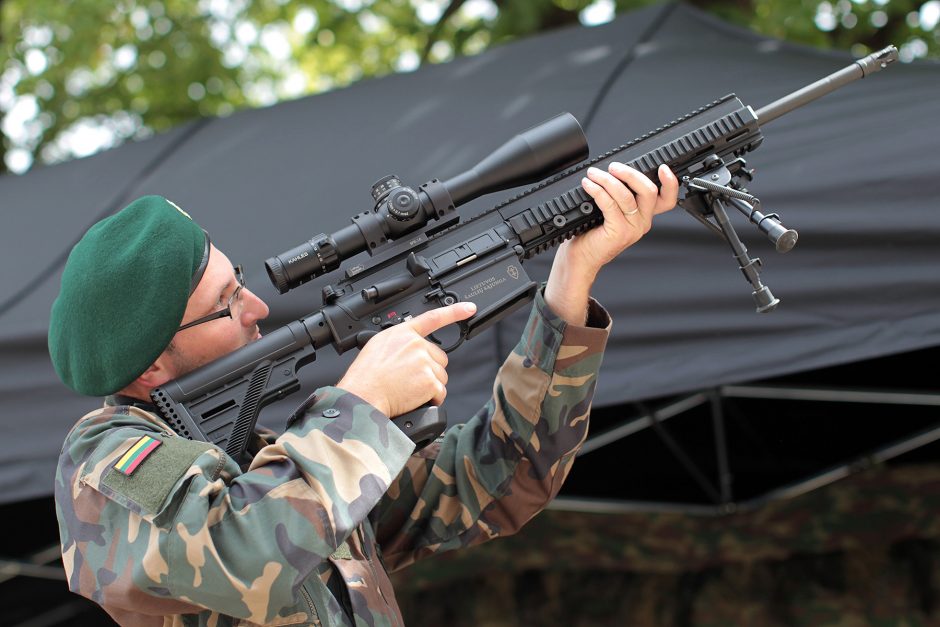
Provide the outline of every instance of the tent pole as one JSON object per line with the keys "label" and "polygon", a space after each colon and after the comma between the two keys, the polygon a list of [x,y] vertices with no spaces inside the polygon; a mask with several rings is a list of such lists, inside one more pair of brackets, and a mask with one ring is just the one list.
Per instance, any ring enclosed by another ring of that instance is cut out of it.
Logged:
{"label": "tent pole", "polygon": [[[862,390],[839,389],[805,388],[782,386],[728,385],[717,388],[721,397],[738,398],[760,398],[765,399],[868,403],[940,406],[940,394],[933,394],[898,392],[882,392]],[[589,437],[578,454],[583,455],[650,427],[649,415],[642,415],[626,421],[616,427]],[[656,412],[660,422],[690,410],[706,402],[710,398],[704,391],[686,397],[663,407]]]}
{"label": "tent pole", "polygon": [[19,576],[24,576],[63,581],[67,580],[65,572],[61,567],[36,564],[12,560],[0,559],[0,575],[7,579]]}
{"label": "tent pole", "polygon": [[[650,425],[659,437],[708,497],[717,504],[722,502],[721,496],[714,485],[674,438],[668,433],[657,416],[657,411],[646,411]],[[639,404],[641,408],[645,409],[645,405]]]}
{"label": "tent pole", "polygon": [[555,498],[546,508],[550,510],[583,513],[613,514],[652,513],[664,513],[685,514],[711,517],[719,515],[723,510],[715,506],[683,503],[677,503],[646,501],[630,501],[611,499],[560,496]]}
{"label": "tent pole", "polygon": [[733,502],[732,485],[733,478],[730,469],[728,457],[727,440],[724,425],[724,417],[721,393],[717,389],[709,392],[709,398],[711,410],[715,443],[715,449],[718,468],[719,484],[721,503],[726,504]]}
{"label": "tent pole", "polygon": [[846,389],[802,388],[802,387],[746,385],[728,385],[719,387],[721,395],[726,397],[791,400],[867,403],[936,406],[940,406],[940,394],[904,392],[888,392]]}
{"label": "tent pole", "polygon": [[57,572],[58,576],[48,577],[44,575],[34,575],[39,577],[65,580],[65,575],[64,570],[58,566],[54,567],[46,566],[45,565],[57,560],[61,557],[61,549],[59,544],[54,544],[28,557],[26,561],[15,561],[0,559],[0,584],[15,577],[22,575],[30,576],[31,574],[27,572],[21,572],[20,566],[24,566],[29,569],[38,567],[41,568],[43,573],[50,574],[52,573],[47,569],[51,569]]}
{"label": "tent pole", "polygon": [[617,514],[638,513],[678,513],[703,516],[719,516],[734,513],[756,510],[772,502],[796,497],[819,488],[930,443],[940,440],[940,423],[932,428],[911,437],[881,448],[803,481],[771,491],[761,496],[739,503],[728,503],[718,507],[693,504],[572,497],[558,497],[547,507],[552,510],[591,513]]}
{"label": "tent pole", "polygon": [[740,504],[742,509],[756,509],[771,501],[795,497],[831,483],[936,441],[940,439],[940,422],[933,427],[908,438],[897,441],[887,446],[876,449],[868,454],[862,455],[846,463],[823,472],[806,480],[768,492],[761,496]]}
{"label": "tent pole", "polygon": [[52,625],[71,624],[69,620],[84,613],[89,609],[88,604],[80,600],[73,601],[58,605],[47,611],[31,617],[25,621],[17,624],[13,627],[35,627],[47,625]]}
{"label": "tent pole", "polygon": [[[618,426],[588,438],[578,453],[579,456],[590,452],[650,427],[650,415],[642,415],[628,420]],[[704,403],[708,399],[704,393],[696,393],[657,410],[657,416],[661,422],[692,409]]]}

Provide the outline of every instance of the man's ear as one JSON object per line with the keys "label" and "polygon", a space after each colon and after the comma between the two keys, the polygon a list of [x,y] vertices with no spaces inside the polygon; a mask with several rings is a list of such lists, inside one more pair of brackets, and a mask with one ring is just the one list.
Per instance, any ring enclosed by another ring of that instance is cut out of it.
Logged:
{"label": "man's ear", "polygon": [[174,378],[176,374],[172,366],[172,362],[165,352],[158,357],[156,361],[141,374],[129,385],[121,393],[136,398],[140,398],[145,400],[149,398],[149,394],[152,389],[161,385]]}

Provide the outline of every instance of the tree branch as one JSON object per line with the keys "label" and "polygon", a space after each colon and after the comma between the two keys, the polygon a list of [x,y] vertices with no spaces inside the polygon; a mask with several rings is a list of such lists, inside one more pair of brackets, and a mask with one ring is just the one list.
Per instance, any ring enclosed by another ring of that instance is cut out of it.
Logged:
{"label": "tree branch", "polygon": [[450,4],[446,8],[432,28],[430,33],[420,60],[420,65],[424,65],[428,59],[431,49],[438,39],[440,33],[444,25],[460,8],[464,4],[466,0],[451,0]]}
{"label": "tree branch", "polygon": [[[6,154],[9,149],[9,141],[5,135],[0,138],[0,175],[8,174],[8,169],[6,165],[5,158]],[[3,46],[3,0],[0,0],[0,46]],[[4,70],[0,67],[0,71]]]}

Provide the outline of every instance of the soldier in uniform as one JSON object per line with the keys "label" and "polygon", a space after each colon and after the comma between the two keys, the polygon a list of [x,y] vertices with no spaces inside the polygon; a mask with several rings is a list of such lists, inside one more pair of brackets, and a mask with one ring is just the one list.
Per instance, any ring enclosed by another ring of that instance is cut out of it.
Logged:
{"label": "soldier in uniform", "polygon": [[[611,321],[603,308],[589,297],[589,289],[600,268],[648,231],[654,215],[675,206],[678,182],[665,166],[660,171],[661,190],[639,172],[614,163],[607,172],[592,168],[581,183],[602,209],[605,223],[559,247],[548,281],[536,299],[524,334],[499,371],[488,405],[421,451],[388,419],[428,403],[441,403],[446,395],[447,355],[423,336],[474,313],[468,302],[425,313],[371,338],[337,385],[316,389],[282,434],[256,434],[251,463],[243,468],[214,445],[177,436],[150,403],[149,390],[261,337],[257,325],[269,308],[245,286],[227,258],[187,214],[163,197],[146,196],[93,226],[71,251],[51,317],[48,347],[57,372],[68,386],[83,394],[106,397],[104,405],[82,417],[67,435],[58,463],[55,494],[64,563],[70,589],[99,603],[119,624],[136,625],[402,625],[402,619],[387,573],[427,556],[514,533],[556,495],[587,432],[589,408]],[[382,376],[383,372],[404,373],[402,378]]]}

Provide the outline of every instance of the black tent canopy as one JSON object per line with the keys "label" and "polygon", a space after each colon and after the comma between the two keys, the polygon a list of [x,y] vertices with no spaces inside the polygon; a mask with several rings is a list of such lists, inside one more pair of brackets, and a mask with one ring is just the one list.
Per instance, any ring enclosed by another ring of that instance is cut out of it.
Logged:
{"label": "black tent canopy", "polygon": [[[596,155],[733,91],[756,109],[851,62],[847,54],[813,50],[757,36],[678,3],[633,12],[601,27],[564,29],[448,63],[262,109],[187,124],[168,133],[84,159],[0,179],[4,223],[0,353],[4,441],[16,444],[0,451],[0,499],[9,502],[50,494],[56,456],[67,429],[97,402],[71,394],[57,380],[45,352],[48,316],[67,252],[87,226],[142,194],[162,193],[190,212],[232,259],[245,265],[248,284],[272,306],[267,330],[316,310],[327,277],[280,297],[268,283],[261,261],[319,232],[333,232],[370,205],[369,187],[379,177],[393,172],[412,185],[461,173],[515,133],[566,110],[581,120]],[[758,315],[726,245],[679,210],[659,217],[649,236],[606,269],[593,291],[615,319],[594,406],[601,408],[724,387],[728,394],[748,394],[742,383],[940,345],[940,211],[939,144],[940,65],[923,62],[899,65],[770,123],[763,146],[747,158],[757,174],[751,190],[801,234],[797,248],[781,257],[762,236],[732,215],[751,252],[764,259],[764,279],[783,302],[774,314]],[[496,367],[514,342],[525,316],[520,313],[452,353],[447,411],[454,421],[469,416],[487,397]],[[336,356],[327,349],[304,372],[308,388],[335,381],[353,355]],[[303,400],[297,395],[264,411],[263,422],[280,429],[289,407]],[[512,194],[508,191],[484,196],[459,209],[469,218]],[[550,254],[528,262],[531,275],[547,276]],[[610,442],[638,429],[625,423],[604,437]]]}

